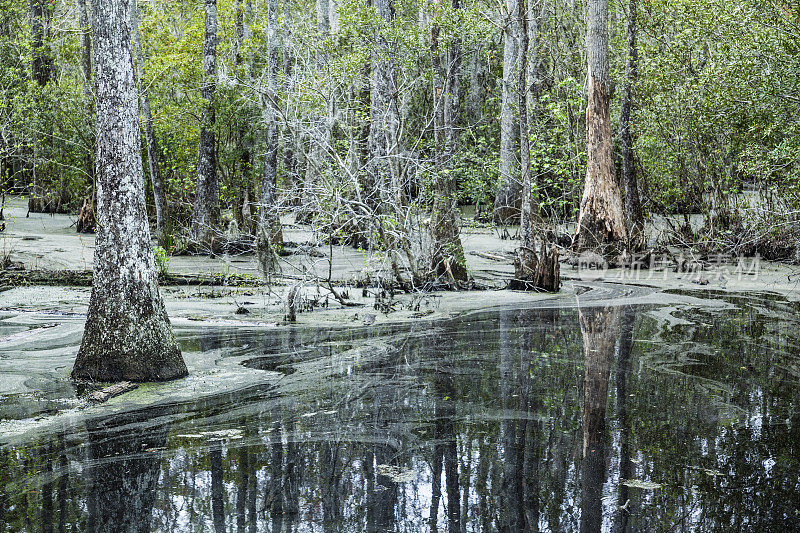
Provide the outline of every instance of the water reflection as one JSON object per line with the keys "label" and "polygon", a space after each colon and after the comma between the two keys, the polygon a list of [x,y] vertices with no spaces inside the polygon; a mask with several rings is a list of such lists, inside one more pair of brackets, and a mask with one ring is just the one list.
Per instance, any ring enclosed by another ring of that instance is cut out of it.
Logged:
{"label": "water reflection", "polygon": [[[85,476],[88,484],[86,500],[87,514],[86,531],[91,533],[134,532],[149,532],[157,491],[162,455],[170,428],[168,423],[149,428],[147,432],[140,432],[136,425],[147,421],[152,416],[162,417],[166,412],[162,409],[155,412],[140,413],[87,423],[87,452]],[[43,516],[49,507],[43,505]],[[66,473],[60,478],[66,482]],[[62,520],[66,517],[59,511]]]}
{"label": "water reflection", "polygon": [[[0,448],[0,531],[108,531],[323,532],[614,531],[774,530],[795,528],[799,499],[797,387],[797,326],[740,302],[737,310],[685,312],[686,323],[670,327],[650,316],[648,308],[584,307],[577,309],[510,310],[470,316],[434,326],[352,331],[288,330],[257,334],[232,331],[183,340],[184,348],[251,359],[270,358],[269,368],[292,367],[276,387],[258,387],[178,405],[90,421],[80,427],[66,427],[35,442]],[[347,350],[362,345],[358,358]]]}

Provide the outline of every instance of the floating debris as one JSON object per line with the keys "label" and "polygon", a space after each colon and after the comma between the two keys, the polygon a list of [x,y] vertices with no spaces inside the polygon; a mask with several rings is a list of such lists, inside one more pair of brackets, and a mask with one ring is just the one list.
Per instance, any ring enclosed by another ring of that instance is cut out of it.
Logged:
{"label": "floating debris", "polygon": [[381,464],[376,467],[378,474],[388,477],[392,481],[396,483],[403,483],[411,481],[417,478],[418,476],[417,472],[411,469],[407,469],[387,464]]}
{"label": "floating debris", "polygon": [[645,490],[655,490],[661,488],[662,486],[661,484],[643,480],[627,479],[621,480],[621,484],[626,486],[630,488],[635,488]]}

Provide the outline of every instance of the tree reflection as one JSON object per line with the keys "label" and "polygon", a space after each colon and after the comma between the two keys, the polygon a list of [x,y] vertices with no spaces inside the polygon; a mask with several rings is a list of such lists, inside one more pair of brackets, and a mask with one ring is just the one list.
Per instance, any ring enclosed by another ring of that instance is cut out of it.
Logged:
{"label": "tree reflection", "polygon": [[160,470],[161,454],[167,441],[168,423],[144,425],[144,421],[166,413],[162,412],[136,413],[87,422],[88,438],[88,468],[89,486],[87,498],[92,503],[89,507],[89,530],[96,532],[150,532]]}
{"label": "tree reflection", "polygon": [[581,515],[580,530],[587,533],[600,531],[603,523],[602,508],[602,494],[606,476],[605,465],[605,445],[606,413],[611,363],[620,331],[620,310],[617,306],[604,308],[579,308],[579,317],[583,342],[584,359],[583,400],[583,459],[581,489]]}

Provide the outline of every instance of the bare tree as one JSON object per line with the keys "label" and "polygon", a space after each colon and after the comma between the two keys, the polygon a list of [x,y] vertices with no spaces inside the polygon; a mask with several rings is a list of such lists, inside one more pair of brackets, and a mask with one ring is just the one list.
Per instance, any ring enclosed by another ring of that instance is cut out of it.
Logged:
{"label": "bare tree", "polygon": [[131,0],[93,1],[93,33],[96,70],[97,184],[98,224],[94,261],[93,286],[83,338],[72,373],[72,378],[102,381],[144,381],[165,380],[187,375],[187,370],[171,328],[158,288],[157,275],[146,215],[136,93],[129,21]]}
{"label": "bare tree", "polygon": [[602,254],[610,257],[621,253],[627,246],[627,233],[624,219],[621,192],[614,173],[610,112],[610,87],[608,27],[608,0],[589,0],[588,8],[586,41],[588,65],[587,152],[587,172],[574,245],[576,250],[596,249]]}
{"label": "bare tree", "polygon": [[205,0],[205,28],[203,58],[203,83],[201,91],[204,106],[201,119],[200,138],[198,149],[198,169],[193,216],[193,236],[201,246],[212,245],[213,232],[217,225],[219,216],[219,199],[216,166],[216,142],[214,130],[216,120],[214,102],[216,86],[217,26],[217,0]]}

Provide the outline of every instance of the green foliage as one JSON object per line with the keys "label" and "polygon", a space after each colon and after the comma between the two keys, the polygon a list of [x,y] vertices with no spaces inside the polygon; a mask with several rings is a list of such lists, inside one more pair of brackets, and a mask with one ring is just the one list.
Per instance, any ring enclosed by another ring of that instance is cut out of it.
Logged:
{"label": "green foliage", "polygon": [[162,277],[168,275],[168,269],[170,261],[170,257],[168,253],[163,247],[159,246],[155,246],[154,251],[154,255],[157,269],[159,273]]}

